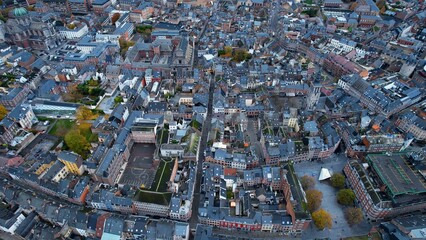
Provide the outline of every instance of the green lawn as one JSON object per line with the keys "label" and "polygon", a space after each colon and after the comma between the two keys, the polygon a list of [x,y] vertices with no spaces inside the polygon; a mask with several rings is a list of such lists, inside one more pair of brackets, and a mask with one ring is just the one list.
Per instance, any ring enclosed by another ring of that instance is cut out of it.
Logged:
{"label": "green lawn", "polygon": [[188,147],[188,151],[193,153],[195,154],[197,150],[200,139],[200,137],[194,133],[191,136],[190,142]]}
{"label": "green lawn", "polygon": [[169,131],[166,129],[162,129],[159,134],[158,141],[159,144],[164,144],[168,143],[169,137]]}
{"label": "green lawn", "polygon": [[158,192],[163,192],[167,191],[167,182],[170,178],[173,166],[173,162],[172,160],[168,161],[162,160],[158,168],[154,179],[153,184],[150,189],[151,191]]}
{"label": "green lawn", "polygon": [[60,119],[56,121],[56,122],[53,126],[49,132],[49,134],[59,137],[64,138],[64,137],[70,130],[74,128],[76,124],[74,120],[62,119]]}
{"label": "green lawn", "polygon": [[37,118],[40,122],[47,121],[53,122],[55,119],[50,118],[41,116],[37,116]]}
{"label": "green lawn", "polygon": [[305,201],[302,201],[301,204],[304,211],[307,211],[307,205]]}
{"label": "green lawn", "polygon": [[226,193],[227,199],[233,199],[234,197],[234,192],[233,194],[232,189],[227,189]]}
{"label": "green lawn", "polygon": [[158,204],[163,205],[169,205],[172,194],[173,193],[168,192],[166,193],[162,193],[154,192],[146,190],[138,190],[135,195],[135,197],[134,199],[138,201],[143,202]]}

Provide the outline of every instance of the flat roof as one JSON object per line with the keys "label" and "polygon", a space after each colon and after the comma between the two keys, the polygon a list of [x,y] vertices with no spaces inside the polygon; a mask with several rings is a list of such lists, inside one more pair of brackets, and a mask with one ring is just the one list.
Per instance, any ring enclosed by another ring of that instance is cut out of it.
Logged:
{"label": "flat roof", "polygon": [[426,193],[426,184],[422,177],[416,170],[411,168],[411,167],[406,159],[405,154],[401,153],[400,154],[386,155],[387,154],[377,155],[368,155],[368,159],[371,165],[381,180],[387,187],[388,192],[390,193],[392,197],[405,194],[413,194]]}

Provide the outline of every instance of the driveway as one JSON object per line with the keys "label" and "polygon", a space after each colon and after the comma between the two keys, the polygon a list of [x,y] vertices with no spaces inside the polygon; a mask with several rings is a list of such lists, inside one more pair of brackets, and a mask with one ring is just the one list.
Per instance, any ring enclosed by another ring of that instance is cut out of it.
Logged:
{"label": "driveway", "polygon": [[320,231],[312,224],[310,226],[302,235],[302,239],[324,238],[327,237],[333,239],[340,239],[344,237],[364,235],[370,231],[371,225],[365,220],[356,226],[350,227],[345,220],[344,215],[343,207],[337,203],[336,198],[337,190],[334,188],[326,181],[319,182],[318,178],[321,167],[328,168],[332,173],[337,172],[341,172],[347,162],[347,158],[343,155],[335,155],[332,157],[323,161],[323,163],[315,162],[306,162],[294,165],[295,170],[297,175],[300,177],[304,175],[314,176],[316,183],[315,188],[323,193],[323,199],[321,207],[328,211],[332,215],[333,221],[332,229]]}

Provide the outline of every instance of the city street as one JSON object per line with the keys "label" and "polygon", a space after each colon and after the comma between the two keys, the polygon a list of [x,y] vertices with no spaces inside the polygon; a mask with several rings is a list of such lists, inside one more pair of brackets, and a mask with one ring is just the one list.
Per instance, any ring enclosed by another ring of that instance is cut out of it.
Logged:
{"label": "city street", "polygon": [[312,223],[310,226],[302,235],[302,239],[311,239],[310,236],[315,236],[315,238],[321,238],[328,237],[332,239],[340,239],[344,237],[363,235],[368,233],[372,226],[365,220],[361,223],[355,226],[351,227],[348,225],[344,217],[344,212],[342,206],[338,204],[336,198],[337,190],[331,186],[327,180],[320,182],[318,180],[319,172],[322,167],[329,169],[331,173],[341,172],[348,160],[343,153],[339,155],[335,155],[328,159],[324,159],[323,163],[317,162],[305,162],[293,165],[299,178],[305,175],[313,176],[316,180],[315,188],[323,193],[323,199],[321,207],[330,212],[333,218],[333,225],[331,229],[320,231]]}
{"label": "city street", "polygon": [[247,130],[246,135],[247,133],[252,147],[254,148],[256,153],[259,158],[259,164],[261,165],[265,164],[265,162],[262,150],[262,145],[258,140],[257,134],[259,130],[257,124],[258,124],[257,119],[258,118],[250,118],[248,121]]}
{"label": "city street", "polygon": [[215,85],[214,76],[208,76],[210,85],[209,90],[209,100],[207,112],[207,116],[204,122],[202,132],[197,159],[196,174],[196,180],[194,188],[194,194],[192,202],[192,213],[191,217],[189,221],[190,225],[190,229],[195,229],[198,222],[198,211],[200,200],[200,188],[202,173],[202,164],[204,160],[204,150],[206,147],[208,134],[211,127],[212,106],[213,102],[213,94]]}

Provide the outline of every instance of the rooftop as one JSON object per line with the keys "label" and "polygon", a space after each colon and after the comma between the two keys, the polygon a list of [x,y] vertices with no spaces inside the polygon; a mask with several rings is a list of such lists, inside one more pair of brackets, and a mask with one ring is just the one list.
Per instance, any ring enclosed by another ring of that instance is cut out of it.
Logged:
{"label": "rooftop", "polygon": [[368,155],[367,157],[372,167],[378,175],[380,179],[387,188],[388,191],[391,195],[393,197],[404,194],[413,194],[426,193],[426,183],[422,176],[417,173],[417,171],[410,166],[404,154],[400,154],[390,155],[382,154],[384,155]]}

